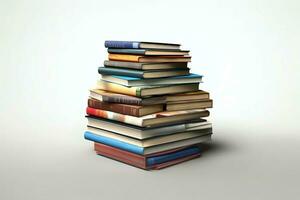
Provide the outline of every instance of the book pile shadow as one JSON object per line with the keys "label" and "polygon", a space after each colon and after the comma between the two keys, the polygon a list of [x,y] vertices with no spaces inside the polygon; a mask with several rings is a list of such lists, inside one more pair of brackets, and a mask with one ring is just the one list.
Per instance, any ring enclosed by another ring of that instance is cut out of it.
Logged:
{"label": "book pile shadow", "polygon": [[199,86],[202,82],[202,75],[192,73],[188,65],[191,61],[190,50],[181,50],[181,44],[127,41],[104,41],[108,52],[108,58],[98,70],[99,76],[96,86],[90,89],[86,112],[87,128],[84,134],[85,139],[93,141],[96,154],[146,170],[161,169],[199,157],[203,151],[204,144],[211,142],[212,125],[207,119],[210,113],[208,109],[213,107],[209,92],[201,90]]}

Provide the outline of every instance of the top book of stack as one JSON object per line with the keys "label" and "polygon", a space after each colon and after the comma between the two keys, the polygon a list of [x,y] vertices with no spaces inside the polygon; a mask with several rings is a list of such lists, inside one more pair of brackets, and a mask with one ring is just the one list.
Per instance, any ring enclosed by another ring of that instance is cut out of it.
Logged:
{"label": "top book of stack", "polygon": [[159,63],[178,62],[176,63],[185,62],[190,62],[191,58],[188,50],[180,50],[180,44],[162,43],[143,42],[129,41],[106,41],[104,46],[108,48],[109,58],[110,61],[125,61],[129,62],[148,63]]}

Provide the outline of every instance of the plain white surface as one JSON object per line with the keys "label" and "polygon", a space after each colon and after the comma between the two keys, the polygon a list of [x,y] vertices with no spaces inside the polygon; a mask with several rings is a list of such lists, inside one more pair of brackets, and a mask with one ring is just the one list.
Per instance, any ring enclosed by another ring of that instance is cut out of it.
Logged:
{"label": "plain white surface", "polygon": [[[300,5],[298,1],[165,1],[2,1],[0,5],[0,68],[1,105],[0,174],[0,199],[121,199],[180,199],[184,198],[227,199],[297,199],[300,174],[299,144],[300,92],[299,88],[300,68],[300,38]],[[93,85],[98,77],[97,68],[107,56],[103,44],[106,39],[181,42],[184,49],[190,49],[193,57],[191,67],[193,72],[205,75],[203,89],[210,91],[214,102],[211,119],[214,125],[214,147],[199,159],[157,172],[147,172],[95,155],[92,150],[92,144],[83,140],[83,131],[85,126],[84,111],[89,87]]]}

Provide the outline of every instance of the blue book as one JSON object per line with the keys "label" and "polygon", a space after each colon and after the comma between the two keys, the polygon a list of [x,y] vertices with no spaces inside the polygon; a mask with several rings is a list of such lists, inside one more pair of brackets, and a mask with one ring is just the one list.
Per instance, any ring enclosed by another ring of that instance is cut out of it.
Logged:
{"label": "blue book", "polygon": [[100,67],[99,66],[98,71],[99,74],[110,75],[124,76],[140,78],[159,78],[177,76],[184,75],[188,75],[189,73],[189,68],[183,69],[174,69],[160,70],[156,70],[146,71],[140,70],[126,69],[110,67]]}
{"label": "blue book", "polygon": [[192,147],[172,153],[167,154],[163,155],[150,157],[146,159],[147,165],[150,165],[148,166],[164,163],[169,161],[178,159],[193,155],[199,153],[200,153],[200,149],[197,147]]}
{"label": "blue book", "polygon": [[134,153],[142,155],[144,154],[144,148],[134,145],[111,138],[94,134],[92,132],[86,131],[85,130],[84,137],[85,139],[96,142],[101,143],[118,148]]}
{"label": "blue book", "polygon": [[153,42],[135,41],[115,41],[109,40],[104,42],[106,43],[104,44],[106,48],[117,48],[134,49],[178,49],[180,48],[180,44],[166,43]]}
{"label": "blue book", "polygon": [[[131,144],[112,138],[100,135],[95,134],[89,131],[85,131],[84,136],[85,139],[113,147],[119,149],[130,152],[136,154],[142,155],[146,155],[154,153],[157,153],[168,150],[181,147],[188,146],[204,142],[210,140],[211,134],[209,134],[201,136],[183,140],[153,146],[147,147],[142,147]],[[169,158],[162,157],[158,157],[158,158],[150,160],[149,162],[162,162]],[[181,154],[179,155],[175,154],[172,156],[180,156]],[[187,152],[185,153],[189,153],[191,152]]]}
{"label": "blue book", "polygon": [[146,79],[129,76],[109,75],[102,75],[102,79],[106,81],[113,82],[121,85],[128,86],[137,86],[152,85],[156,86],[157,85],[164,85],[181,84],[194,83],[198,83],[202,82],[202,75],[194,74],[188,74],[190,75],[176,76],[165,78],[158,78]]}

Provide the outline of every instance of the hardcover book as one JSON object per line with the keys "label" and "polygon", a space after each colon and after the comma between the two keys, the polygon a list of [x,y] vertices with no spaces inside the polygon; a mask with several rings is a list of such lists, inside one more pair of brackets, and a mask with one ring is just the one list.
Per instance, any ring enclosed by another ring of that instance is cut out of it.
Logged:
{"label": "hardcover book", "polygon": [[191,57],[189,56],[142,56],[138,55],[122,54],[112,54],[110,53],[108,57],[110,61],[111,60],[121,61],[136,62],[144,62],[151,63],[168,62],[166,63],[175,62],[189,62],[191,61]]}
{"label": "hardcover book", "polygon": [[173,142],[189,139],[197,137],[206,135],[210,135],[212,133],[212,129],[205,129],[188,131],[165,135],[155,137],[144,139],[138,139],[130,137],[124,135],[101,129],[92,127],[87,127],[87,131],[94,134],[95,135],[109,138],[137,146],[145,148],[168,143]]}
{"label": "hardcover book", "polygon": [[183,93],[167,95],[166,97],[166,101],[169,102],[185,101],[202,100],[210,99],[208,98],[210,97],[208,92],[201,90],[198,91]]}
{"label": "hardcover book", "polygon": [[127,76],[106,75],[102,75],[102,80],[119,84],[126,86],[139,86],[154,85],[152,86],[163,85],[181,84],[196,83],[201,83],[202,81],[202,77],[201,75],[193,74],[188,74],[190,75],[176,76],[170,77],[166,79],[167,78],[162,78],[146,79],[138,78]]}
{"label": "hardcover book", "polygon": [[166,43],[153,42],[137,41],[119,41],[109,40],[104,42],[106,43],[104,44],[106,48],[121,48],[142,49],[178,49],[180,48],[180,44]]}
{"label": "hardcover book", "polygon": [[180,111],[166,111],[148,115],[140,117],[136,117],[113,112],[104,110],[87,107],[87,111],[86,109],[87,114],[93,116],[108,119],[125,123],[137,126],[144,127],[152,127],[169,124],[181,122],[183,123],[187,121],[209,116],[209,111],[203,109],[199,109]]}
{"label": "hardcover book", "polygon": [[171,63],[141,63],[133,62],[115,61],[111,61],[107,60],[105,61],[104,62],[104,66],[107,67],[126,68],[130,69],[143,70],[151,70],[168,69],[186,69],[187,67],[187,62]]}
{"label": "hardcover book", "polygon": [[106,102],[115,103],[125,104],[138,105],[153,105],[166,103],[165,97],[163,96],[151,97],[147,97],[141,98],[123,94],[109,92],[107,91],[96,89],[91,89],[90,92],[90,96],[91,98]]}
{"label": "hardcover book", "polygon": [[99,143],[94,143],[94,148],[97,154],[102,155],[109,158],[140,168],[147,170],[154,169],[161,169],[165,167],[169,166],[200,156],[201,151],[199,147],[195,146],[191,146],[187,147],[179,148],[173,150],[160,152],[156,154],[151,154],[147,156],[135,154],[130,152],[103,144]]}
{"label": "hardcover book", "polygon": [[144,155],[156,153],[163,151],[174,149],[185,146],[198,144],[201,143],[210,141],[211,137],[211,135],[206,135],[178,141],[167,143],[159,145],[147,147],[142,147],[131,144],[124,142],[111,138],[94,134],[92,132],[86,131],[85,130],[84,137],[86,139],[94,142],[101,143],[107,145],[127,151],[137,154]]}
{"label": "hardcover book", "polygon": [[189,51],[185,50],[181,50],[177,49],[175,50],[171,50],[153,49],[123,49],[109,48],[108,51],[108,53],[125,54],[143,55],[178,55],[188,55]]}
{"label": "hardcover book", "polygon": [[101,80],[98,80],[96,88],[97,89],[113,92],[139,97],[144,97],[148,96],[161,95],[179,93],[197,91],[199,83],[181,84],[172,85],[152,86],[145,86],[129,87],[109,82]]}
{"label": "hardcover book", "polygon": [[140,106],[124,104],[112,103],[105,102],[94,99],[88,99],[88,105],[89,107],[99,109],[106,110],[127,115],[135,116],[138,117],[163,111],[163,105],[161,104],[146,106]]}
{"label": "hardcover book", "polygon": [[86,116],[88,120],[87,126],[105,130],[113,132],[130,137],[138,139],[146,139],[155,137],[160,136],[168,135],[176,133],[189,131],[196,130],[211,129],[212,127],[211,123],[203,119],[199,119],[191,120],[188,122],[179,122],[171,125],[167,125],[154,127],[140,127],[116,121],[109,120],[104,118],[98,118],[91,116]]}
{"label": "hardcover book", "polygon": [[125,76],[141,78],[147,79],[148,78],[157,78],[168,77],[184,75],[188,75],[189,73],[189,69],[179,69],[159,70],[153,70],[149,71],[126,69],[106,67],[100,67],[98,68],[98,72],[99,74],[108,75],[114,75]]}
{"label": "hardcover book", "polygon": [[210,99],[206,99],[208,100],[202,100],[190,101],[186,101],[168,102],[166,106],[166,110],[169,111],[190,110],[188,109],[203,109],[212,108],[213,104],[213,101]]}

